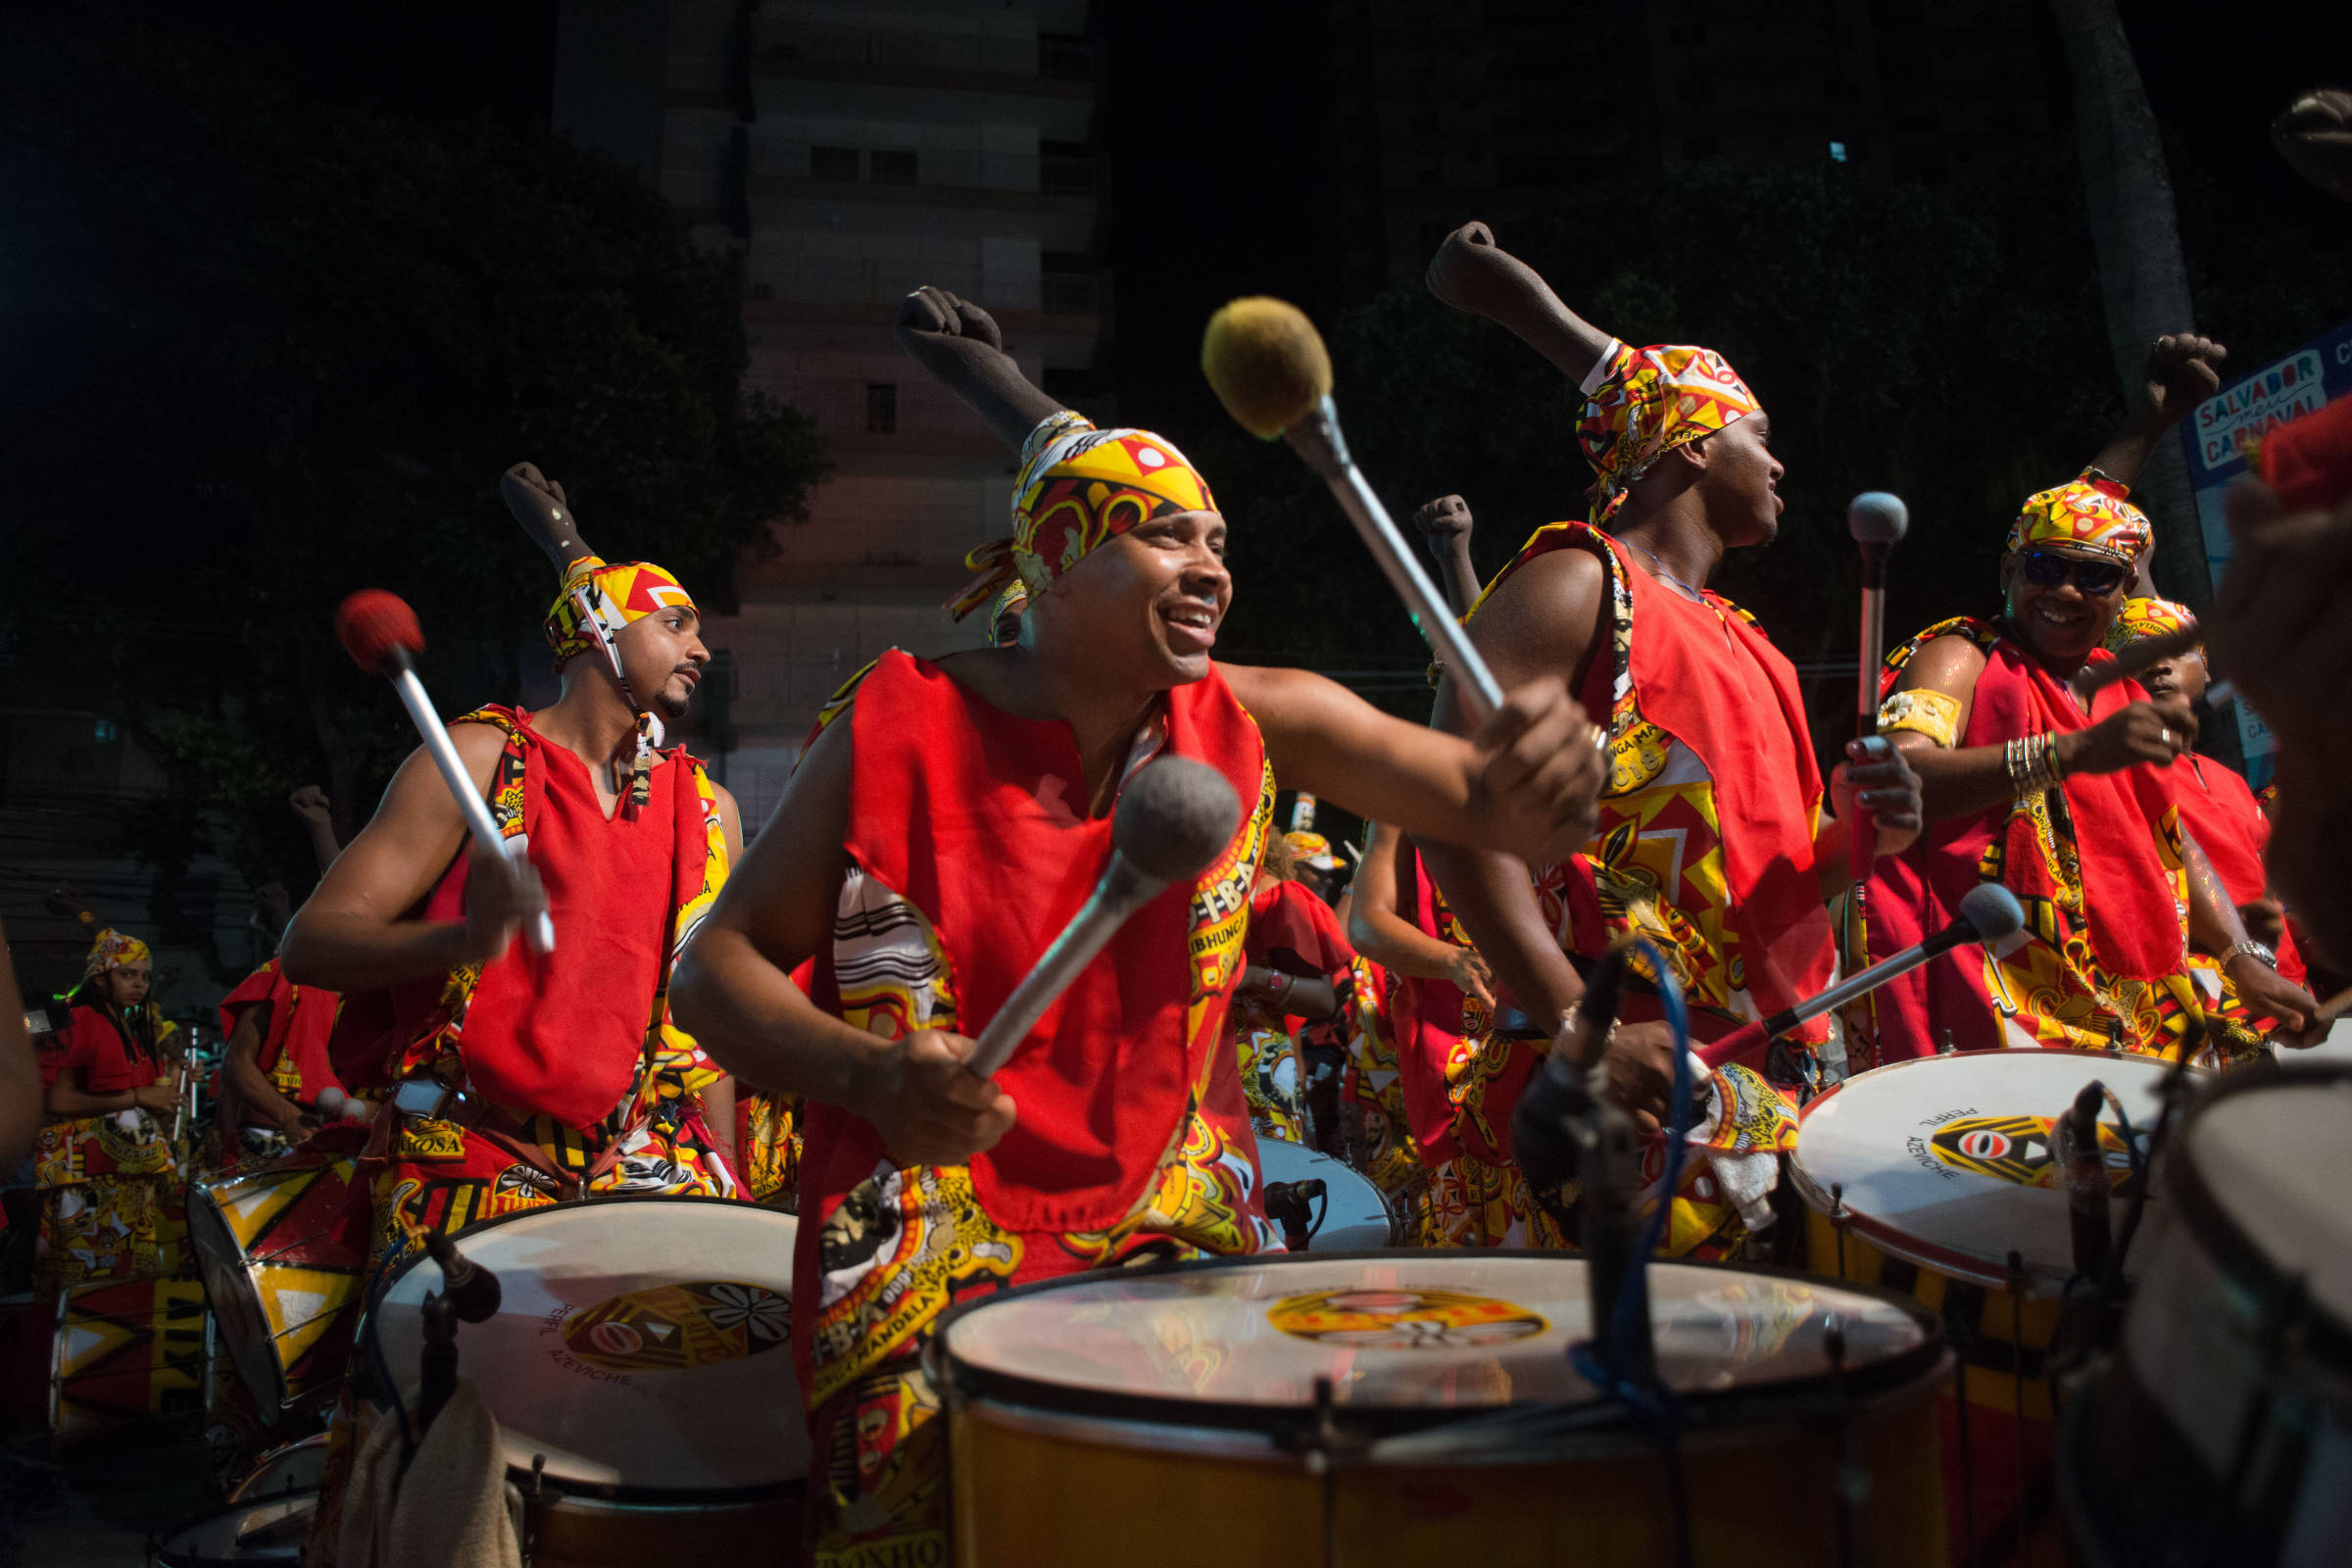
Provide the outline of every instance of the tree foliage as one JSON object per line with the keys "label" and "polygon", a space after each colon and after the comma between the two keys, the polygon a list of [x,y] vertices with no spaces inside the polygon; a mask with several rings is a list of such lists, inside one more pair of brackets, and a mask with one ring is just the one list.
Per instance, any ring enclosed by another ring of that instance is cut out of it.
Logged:
{"label": "tree foliage", "polygon": [[747,356],[734,263],[695,249],[677,213],[619,164],[544,133],[483,121],[427,124],[325,100],[280,61],[228,48],[146,13],[73,13],[0,24],[0,146],[10,193],[8,474],[0,520],[13,584],[7,626],[20,663],[90,678],[172,778],[168,803],[139,813],[136,842],[162,861],[185,857],[200,820],[230,824],[226,852],[259,882],[303,861],[281,803],[294,784],[324,780],[348,825],[405,749],[388,693],[351,668],[331,640],[333,606],[360,586],[389,587],[416,606],[427,636],[427,685],[451,708],[513,697],[555,579],[499,503],[499,473],[526,458],[564,481],[600,551],[662,560],[717,608],[731,608],[730,562],[778,516],[799,516],[824,466],[810,419],[738,390]]}

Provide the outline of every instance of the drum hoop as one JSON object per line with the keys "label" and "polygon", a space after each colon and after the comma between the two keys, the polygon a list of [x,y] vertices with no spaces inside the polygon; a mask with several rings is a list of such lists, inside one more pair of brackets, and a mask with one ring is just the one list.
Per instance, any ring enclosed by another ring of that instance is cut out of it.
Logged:
{"label": "drum hoop", "polygon": [[[2197,1100],[2173,1138],[2177,1155],[2168,1159],[2163,1181],[2179,1207],[2183,1231],[2210,1256],[2222,1277],[2247,1289],[2252,1299],[2246,1310],[2251,1319],[2264,1315],[2268,1303],[2281,1300],[2297,1288],[2297,1281],[2267,1256],[2229,1213],[2188,1153],[2190,1137],[2211,1108],[2242,1095],[2267,1090],[2321,1087],[2352,1081],[2352,1064],[2302,1063],[2281,1065],[2278,1073],[2233,1074]],[[2316,1301],[2309,1301],[2297,1325],[2321,1358],[2340,1368],[2352,1368],[2352,1328]]]}
{"label": "drum hoop", "polygon": [[[301,1495],[319,1495],[319,1489],[315,1487],[292,1493],[273,1494],[244,1502],[231,1501],[214,1509],[182,1519],[163,1530],[149,1536],[148,1559],[159,1562],[172,1541],[204,1526],[230,1517],[250,1513],[261,1507]],[[248,1568],[253,1558],[226,1558],[211,1556],[191,1556],[183,1559],[188,1568]]]}
{"label": "drum hoop", "polygon": [[[1944,1248],[1839,1200],[1836,1204],[1845,1226],[1876,1249],[1902,1261],[1989,1290],[2008,1293],[2011,1283],[2006,1268],[1984,1255]],[[1854,1084],[1883,1075],[1951,1059],[1942,1054],[1885,1064],[1845,1079],[1809,1101],[1798,1112],[1799,1141],[1788,1153],[1788,1168],[1799,1193],[1810,1207],[1837,1223],[1830,1193],[1807,1169],[1803,1161],[1802,1127],[1813,1112]],[[2104,1064],[2132,1058],[2130,1054],[2067,1048],[2017,1053],[2034,1059],[2068,1058]],[[2055,1271],[2029,1265],[2025,1271],[2028,1298],[2056,1295],[2073,1269]],[[2170,1073],[2173,1064],[2142,1056],[2153,1068]],[[2191,1066],[2191,1075],[2210,1079],[2219,1075]],[[1991,1058],[2002,1053],[1987,1051],[1960,1054]]]}
{"label": "drum hoop", "polygon": [[[996,1293],[955,1306],[941,1316],[923,1352],[924,1367],[935,1386],[999,1401],[1084,1417],[1203,1428],[1240,1429],[1280,1438],[1304,1431],[1316,1417],[1312,1403],[1273,1404],[1181,1399],[1162,1395],[1084,1389],[975,1366],[956,1357],[949,1348],[952,1328],[962,1317],[1017,1297],[1031,1297],[1105,1281],[1159,1278],[1218,1270],[1363,1260],[1397,1268],[1401,1257],[1448,1255],[1433,1250],[1245,1254],[1112,1270],[1090,1270]],[[1945,1352],[1942,1321],[1914,1298],[1893,1291],[1775,1266],[1660,1260],[1678,1267],[1773,1278],[1868,1297],[1898,1308],[1924,1331],[1920,1346],[1847,1371],[1846,1391],[1857,1399],[1903,1386],[1938,1365]],[[1356,1429],[1387,1436],[1515,1409],[1583,1408],[1546,1400],[1517,1400],[1507,1403],[1472,1406],[1337,1405],[1333,1415]],[[1697,1421],[1761,1400],[1823,1387],[1828,1373],[1678,1396]],[[1580,1254],[1530,1249],[1478,1249],[1473,1257],[1579,1262]]]}
{"label": "drum hoop", "polygon": [[[641,1487],[620,1483],[595,1483],[550,1471],[541,1473],[542,1485],[567,1495],[605,1501],[662,1506],[722,1505],[767,1499],[805,1486],[805,1476],[730,1488],[691,1489]],[[595,1195],[521,1209],[466,1226],[451,1238],[462,1245],[469,1236],[536,1215],[544,1216],[557,1210],[629,1203],[697,1204],[795,1218],[740,1200],[706,1196],[622,1193]],[[363,1296],[362,1313],[355,1327],[354,1356],[367,1342],[373,1317],[399,1281],[416,1265],[430,1261],[430,1253],[419,1248],[390,1268],[372,1301]],[[529,1468],[509,1466],[509,1476],[521,1484],[532,1476]],[[390,1406],[369,1396],[379,1413],[388,1412]]]}

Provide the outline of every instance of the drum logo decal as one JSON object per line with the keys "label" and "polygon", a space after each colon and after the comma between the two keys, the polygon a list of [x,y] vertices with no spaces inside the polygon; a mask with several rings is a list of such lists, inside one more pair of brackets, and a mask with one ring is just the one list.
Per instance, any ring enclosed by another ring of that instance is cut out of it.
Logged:
{"label": "drum logo decal", "polygon": [[691,1282],[657,1286],[617,1296],[565,1315],[560,1328],[565,1349],[589,1365],[616,1371],[684,1370],[751,1356],[788,1345],[790,1337],[789,1298],[767,1288],[733,1282]]}
{"label": "drum logo decal", "polygon": [[1342,1347],[1384,1349],[1459,1349],[1491,1346],[1541,1334],[1549,1326],[1541,1314],[1503,1299],[1447,1289],[1352,1287],[1292,1296],[1278,1301],[1268,1309],[1268,1321],[1284,1334]]}
{"label": "drum logo decal", "polygon": [[[2055,1118],[2025,1115],[1962,1116],[1939,1126],[1929,1140],[1929,1147],[1939,1163],[1960,1171],[2031,1187],[2049,1188],[2056,1184],[2056,1167],[2050,1146]],[[2097,1129],[2111,1183],[2120,1185],[2131,1177],[2131,1163],[2120,1129],[2102,1122]]]}

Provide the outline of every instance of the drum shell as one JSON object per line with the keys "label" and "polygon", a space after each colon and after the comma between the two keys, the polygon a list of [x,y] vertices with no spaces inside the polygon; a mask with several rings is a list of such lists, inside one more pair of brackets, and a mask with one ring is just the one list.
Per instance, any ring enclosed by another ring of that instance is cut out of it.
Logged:
{"label": "drum shell", "polygon": [[[1277,1568],[1332,1559],[1366,1568],[1418,1568],[1475,1557],[1481,1568],[1670,1561],[1673,1545],[1664,1470],[1655,1445],[1629,1432],[1564,1453],[1505,1455],[1481,1464],[1336,1464],[1331,1474],[1337,1540],[1328,1557],[1322,1540],[1323,1485],[1298,1455],[1240,1433],[1074,1416],[981,1398],[957,1399],[950,1417],[956,1557],[961,1568],[1114,1559],[1133,1568],[1198,1568],[1204,1513],[1218,1521],[1220,1562]],[[1827,1423],[1765,1419],[1686,1437],[1682,1446],[1696,1560],[1798,1566],[1838,1561],[1838,1519],[1827,1479],[1837,1466],[1837,1430]],[[1945,1559],[1935,1410],[1936,1374],[1865,1404],[1859,1414],[1861,1450],[1877,1461],[1868,1507],[1871,1562],[1939,1568]]]}
{"label": "drum shell", "polygon": [[[641,1504],[566,1494],[547,1488],[525,1505],[530,1568],[645,1568],[649,1564],[672,1563],[700,1568],[738,1562],[793,1563],[799,1559],[805,1489],[795,1482],[766,1497],[701,1504],[679,1503]],[[511,1476],[528,1491],[528,1477]]]}
{"label": "drum shell", "polygon": [[202,1288],[195,1280],[135,1279],[75,1286],[59,1294],[48,1408],[52,1436],[61,1446],[136,1429],[164,1438],[201,1431],[216,1341]]}
{"label": "drum shell", "polygon": [[264,1420],[274,1423],[290,1410],[332,1393],[346,1370],[365,1273],[369,1216],[362,1195],[353,1191],[357,1155],[332,1158],[305,1149],[278,1162],[190,1187],[189,1231],[223,1345]]}

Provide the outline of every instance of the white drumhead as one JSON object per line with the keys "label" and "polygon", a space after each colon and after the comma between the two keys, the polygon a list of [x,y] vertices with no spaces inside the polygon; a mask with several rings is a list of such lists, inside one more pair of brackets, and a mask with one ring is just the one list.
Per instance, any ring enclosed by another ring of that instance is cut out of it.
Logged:
{"label": "white drumhead", "polygon": [[298,1563],[318,1500],[316,1492],[275,1501],[228,1509],[186,1526],[169,1536],[157,1546],[155,1560],[166,1568],[209,1568],[216,1564]]}
{"label": "white drumhead", "polygon": [[2318,1083],[2282,1083],[2231,1093],[2213,1102],[2186,1126],[2181,1155],[2212,1201],[2282,1277],[2300,1278],[2313,1298],[2343,1324],[2352,1325],[2352,1230],[2335,1176],[2352,1165],[2352,1078]]}
{"label": "white drumhead", "polygon": [[1311,1236],[1309,1251],[1366,1250],[1384,1249],[1394,1245],[1391,1216],[1377,1187],[1358,1171],[1341,1161],[1299,1145],[1262,1136],[1257,1141],[1259,1167],[1265,1183],[1290,1183],[1312,1178],[1325,1182],[1325,1201],[1316,1204],[1324,1220]]}
{"label": "white drumhead", "polygon": [[[1876,1247],[1928,1267],[1991,1286],[2005,1283],[2009,1251],[2021,1252],[2033,1295],[2061,1286],[2073,1270],[2069,1213],[2050,1159],[2049,1127],[2086,1084],[2096,1079],[2119,1096],[2143,1152],[2161,1107],[2160,1086],[2168,1067],[2155,1059],[2068,1051],[2009,1050],[1960,1054],[1898,1063],[1860,1074],[1804,1107],[1794,1161],[1803,1195],[1817,1209],[1830,1210],[1834,1186],[1858,1234]],[[2111,1171],[2119,1181],[2130,1165],[2111,1110],[2100,1115]],[[2117,1200],[2112,1209],[2119,1225],[2126,1203]]]}
{"label": "white drumhead", "polygon": [[263,1453],[252,1472],[229,1493],[230,1502],[294,1491],[317,1490],[323,1476],[328,1438],[323,1432]]}
{"label": "white drumhead", "polygon": [[[1294,1406],[1312,1402],[1317,1379],[1329,1379],[1341,1404],[1402,1409],[1493,1406],[1534,1400],[1584,1402],[1598,1396],[1569,1363],[1568,1347],[1591,1336],[1586,1265],[1571,1257],[1398,1251],[1395,1260],[1289,1258],[1135,1277],[1116,1273],[987,1303],[953,1320],[944,1331],[946,1352],[958,1366],[1074,1392],[1236,1405]],[[1928,1332],[1904,1305],[1815,1279],[1661,1262],[1648,1273],[1659,1370],[1679,1393],[1711,1393],[1826,1375],[1822,1332],[1834,1316],[1845,1335],[1848,1365],[1858,1369],[1925,1347]]]}
{"label": "white drumhead", "polygon": [[[509,1464],[524,1472],[544,1452],[551,1480],[590,1486],[702,1492],[769,1487],[805,1476],[810,1447],[790,1347],[790,1284],[797,1220],[746,1203],[697,1200],[623,1199],[541,1208],[457,1235],[460,1250],[500,1278],[501,1309],[484,1324],[460,1324],[457,1340],[460,1374],[476,1382],[503,1429]],[[377,1314],[384,1352],[404,1391],[417,1376],[423,1299],[443,1286],[439,1269],[420,1254],[392,1285]]]}

